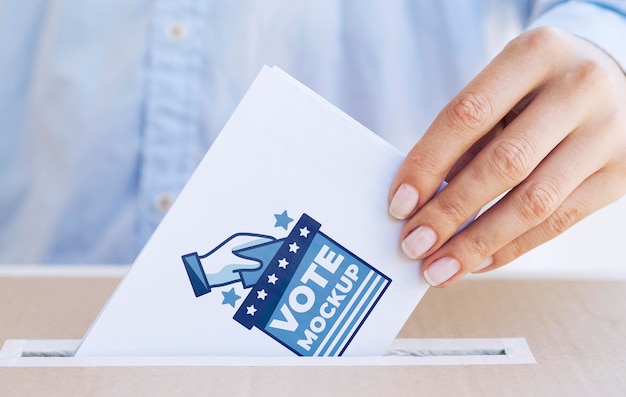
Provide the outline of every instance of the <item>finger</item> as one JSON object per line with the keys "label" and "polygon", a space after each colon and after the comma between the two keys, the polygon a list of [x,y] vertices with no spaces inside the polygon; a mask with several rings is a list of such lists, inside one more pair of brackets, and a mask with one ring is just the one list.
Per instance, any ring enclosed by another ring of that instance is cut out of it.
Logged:
{"label": "finger", "polygon": [[236,251],[275,240],[274,237],[265,235],[249,233],[241,233],[234,235],[226,242],[226,246],[232,251]]}
{"label": "finger", "polygon": [[486,147],[489,143],[503,132],[505,125],[504,121],[501,121],[488,133],[483,136],[462,155],[452,167],[446,176],[445,180],[449,182],[451,181]]}
{"label": "finger", "polygon": [[[557,210],[552,213],[548,219],[504,246],[492,255],[482,261],[486,266],[474,268],[472,272],[480,273],[496,269],[512,261],[525,253],[562,233],[597,210],[615,201],[626,193],[626,184],[613,173],[604,170],[598,172],[583,182]],[[622,190],[614,190],[606,192],[606,186],[621,186]],[[597,195],[599,190],[608,194]]]}
{"label": "finger", "polygon": [[573,130],[581,123],[588,100],[582,100],[556,84],[544,88],[525,109],[523,113],[518,116],[495,138],[452,180],[447,188],[421,208],[406,224],[401,235],[403,242],[402,247],[408,256],[415,259],[427,256],[446,242],[466,220],[495,198],[523,181],[550,152]]}
{"label": "finger", "polygon": [[535,33],[513,41],[442,110],[420,140],[409,153],[401,166],[391,187],[389,196],[390,212],[396,218],[405,219],[412,215],[416,208],[421,207],[433,195],[443,178],[462,155],[485,134],[489,131],[529,94],[542,84],[548,72],[546,64],[537,44],[529,46],[527,42],[540,40]]}
{"label": "finger", "polygon": [[585,179],[604,166],[603,162],[608,156],[603,154],[586,159],[585,155],[590,150],[606,150],[598,140],[584,139],[574,133],[571,137],[562,142],[528,179],[511,191],[501,200],[487,211],[465,230],[453,238],[424,262],[424,276],[431,285],[449,285],[466,273],[475,269],[496,252],[520,236],[547,220]]}
{"label": "finger", "polygon": [[450,181],[464,168],[465,168],[488,143],[501,134],[506,127],[523,111],[532,100],[537,92],[535,91],[525,97],[517,104],[511,110],[501,121],[497,123],[493,129],[483,136],[475,143],[457,160],[448,173],[445,180]]}

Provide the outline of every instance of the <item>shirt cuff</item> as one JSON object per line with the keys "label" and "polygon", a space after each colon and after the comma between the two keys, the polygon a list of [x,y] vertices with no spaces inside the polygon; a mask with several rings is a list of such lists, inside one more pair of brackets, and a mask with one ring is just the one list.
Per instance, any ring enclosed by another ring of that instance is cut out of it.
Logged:
{"label": "shirt cuff", "polygon": [[542,26],[554,26],[572,34],[590,41],[609,54],[620,66],[626,72],[626,36],[626,11],[594,4],[581,2],[564,2],[549,9],[536,18],[527,28],[530,29]]}

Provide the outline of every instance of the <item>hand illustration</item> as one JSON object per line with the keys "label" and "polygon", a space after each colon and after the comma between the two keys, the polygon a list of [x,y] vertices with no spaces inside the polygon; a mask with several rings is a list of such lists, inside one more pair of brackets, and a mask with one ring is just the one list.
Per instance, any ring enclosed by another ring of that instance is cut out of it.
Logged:
{"label": "hand illustration", "polygon": [[231,236],[206,254],[201,256],[194,252],[183,256],[182,259],[184,263],[196,296],[199,296],[210,292],[211,288],[225,285],[241,281],[241,271],[251,271],[263,266],[262,259],[254,259],[236,254],[237,251],[265,244],[269,242],[276,241],[274,237],[264,235],[249,233],[238,233]]}

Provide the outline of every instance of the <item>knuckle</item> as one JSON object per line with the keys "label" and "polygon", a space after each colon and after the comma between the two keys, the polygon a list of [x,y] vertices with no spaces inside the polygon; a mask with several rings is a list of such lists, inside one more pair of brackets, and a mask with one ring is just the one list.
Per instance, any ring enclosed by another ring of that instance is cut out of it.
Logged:
{"label": "knuckle", "polygon": [[535,55],[561,50],[565,43],[566,37],[560,29],[549,26],[543,26],[528,31],[511,41],[510,46],[518,48],[524,53]]}
{"label": "knuckle", "polygon": [[431,152],[427,151],[420,151],[419,153],[411,154],[408,158],[408,163],[410,170],[415,171],[421,172],[425,172],[428,174],[432,174],[441,167],[438,160]]}
{"label": "knuckle", "polygon": [[458,227],[468,216],[462,203],[462,199],[452,197],[451,195],[439,195],[436,200],[437,206],[437,212],[439,217],[442,217],[447,220],[452,227]]}
{"label": "knuckle", "polygon": [[565,84],[571,87],[578,87],[578,91],[583,95],[589,95],[590,92],[602,92],[608,95],[613,89],[614,84],[611,80],[611,75],[604,64],[595,58],[587,57],[577,61],[568,72],[564,73],[563,77]]}
{"label": "knuckle", "polygon": [[521,256],[530,250],[530,247],[524,236],[520,236],[510,242],[504,247],[498,251],[497,255],[499,264],[503,264],[508,263]]}
{"label": "knuckle", "polygon": [[581,209],[577,206],[571,205],[573,206],[561,206],[555,210],[545,222],[545,227],[550,235],[556,235],[560,234],[575,224],[579,219],[581,215]]}
{"label": "knuckle", "polygon": [[597,59],[593,58],[585,58],[579,62],[576,69],[577,79],[584,82],[588,82],[595,85],[608,80],[609,75],[603,64],[600,63]]}
{"label": "knuckle", "polygon": [[522,239],[518,238],[510,242],[506,248],[506,254],[505,258],[508,260],[512,260],[512,258],[516,258],[520,256],[526,252],[527,250],[526,246],[522,243]]}
{"label": "knuckle", "polygon": [[472,131],[484,129],[488,126],[494,112],[492,101],[488,95],[480,92],[470,92],[461,94],[452,100],[447,119],[449,121],[451,130],[456,131],[470,130]]}
{"label": "knuckle", "polygon": [[558,208],[559,202],[559,195],[558,190],[554,184],[550,182],[545,181],[543,182],[535,182],[525,189],[519,201],[519,211],[523,219],[534,223],[538,223],[549,217]]}
{"label": "knuckle", "polygon": [[483,258],[488,256],[491,253],[488,251],[489,247],[487,243],[487,239],[479,233],[473,233],[466,237],[466,247],[472,257],[479,258]]}
{"label": "knuckle", "polygon": [[510,139],[501,140],[495,147],[488,158],[489,164],[489,170],[504,181],[510,183],[518,182],[524,179],[530,171],[532,163],[532,155],[533,151],[532,146],[528,142],[521,139]]}
{"label": "knuckle", "polygon": [[543,70],[546,65],[545,60],[557,57],[562,57],[564,52],[569,44],[567,35],[561,30],[557,28],[548,26],[543,26],[526,31],[509,42],[502,51],[508,54],[521,63]]}
{"label": "knuckle", "polygon": [[[558,28],[547,26],[533,29],[521,35],[509,44],[519,52],[531,57],[540,58],[547,56],[551,56],[568,51],[572,52],[572,42],[571,37]],[[568,64],[568,69],[561,74],[566,84],[571,87],[575,84],[580,85],[584,93],[591,87],[601,87],[609,89],[611,85],[610,76],[607,63],[600,58],[590,55],[580,57]]]}

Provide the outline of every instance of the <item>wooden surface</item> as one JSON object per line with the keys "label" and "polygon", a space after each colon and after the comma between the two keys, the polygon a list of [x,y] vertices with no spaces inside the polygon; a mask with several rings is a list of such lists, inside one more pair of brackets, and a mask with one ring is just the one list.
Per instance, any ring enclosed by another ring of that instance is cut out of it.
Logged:
{"label": "wooden surface", "polygon": [[[30,396],[201,395],[205,396],[282,395],[314,396],[327,395],[383,396],[454,395],[498,396],[503,395],[626,395],[626,281],[482,280],[473,279],[444,290],[431,289],[401,331],[398,337],[424,338],[480,338],[525,337],[538,363],[529,365],[382,367],[128,367],[0,368],[0,396]],[[0,277],[0,345],[7,339],[81,339],[118,283],[119,278]]]}

